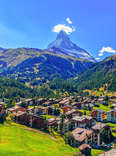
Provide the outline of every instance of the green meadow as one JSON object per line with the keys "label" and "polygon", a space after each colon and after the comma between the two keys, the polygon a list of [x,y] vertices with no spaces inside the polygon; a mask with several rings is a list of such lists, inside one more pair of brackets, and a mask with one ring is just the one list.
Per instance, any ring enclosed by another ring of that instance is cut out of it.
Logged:
{"label": "green meadow", "polygon": [[[62,138],[59,136],[53,137],[46,133],[30,128],[27,127],[22,125],[16,124],[12,122],[6,122],[2,125],[0,125],[0,156],[73,156],[75,152],[79,152],[78,148],[73,148],[68,145],[65,144],[63,138]],[[92,150],[92,154],[95,156],[96,156],[100,153],[102,153],[102,151],[98,150]]]}

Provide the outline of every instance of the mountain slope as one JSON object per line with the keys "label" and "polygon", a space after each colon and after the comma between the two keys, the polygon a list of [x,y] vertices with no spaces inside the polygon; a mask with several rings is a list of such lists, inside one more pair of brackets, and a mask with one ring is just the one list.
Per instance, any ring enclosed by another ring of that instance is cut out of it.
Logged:
{"label": "mountain slope", "polygon": [[44,83],[48,80],[50,81],[56,78],[63,78],[65,79],[73,77],[78,76],[83,72],[92,66],[95,62],[94,58],[89,55],[86,51],[80,48],[76,45],[72,43],[68,36],[65,32],[61,31],[58,35],[55,42],[54,43],[49,45],[48,48],[43,50],[34,48],[24,48],[10,49],[6,49],[0,48],[0,77],[7,77],[16,79],[21,81],[22,82],[28,82],[34,85]]}
{"label": "mountain slope", "polygon": [[96,62],[94,58],[85,50],[79,47],[71,41],[68,35],[63,31],[61,31],[57,36],[56,40],[52,42],[52,43],[48,45],[48,49],[50,50],[54,49],[58,49],[63,52],[63,53],[67,55],[77,57],[75,58],[80,58],[85,59],[91,62]]}
{"label": "mountain slope", "polygon": [[8,77],[15,78],[20,81],[23,82],[31,82],[31,84],[35,85],[39,84],[44,83],[48,80],[51,81],[56,78],[64,78],[64,79],[72,77],[77,76],[81,73],[88,69],[93,63],[92,62],[88,62],[83,60],[75,59],[68,57],[62,57],[58,55],[54,55],[49,53],[41,53],[40,56],[36,57],[31,57],[27,59],[21,63],[16,66],[11,68],[11,67],[6,71],[2,74],[5,75]]}
{"label": "mountain slope", "polygon": [[109,57],[102,61],[98,63],[97,63],[91,67],[91,68],[86,71],[80,76],[78,80],[75,81],[75,82],[77,86],[78,90],[89,89],[99,88],[100,87],[107,83],[108,85],[108,89],[111,90],[116,91],[116,55]]}
{"label": "mountain slope", "polygon": [[23,97],[31,97],[37,94],[37,90],[36,92],[35,90],[28,87],[24,85],[24,84],[17,81],[12,80],[7,78],[0,78],[0,98],[8,98]]}

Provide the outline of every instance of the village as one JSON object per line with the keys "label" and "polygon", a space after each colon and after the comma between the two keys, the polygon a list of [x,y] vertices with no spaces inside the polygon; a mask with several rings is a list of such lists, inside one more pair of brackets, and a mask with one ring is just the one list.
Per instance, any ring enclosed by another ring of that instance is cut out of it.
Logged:
{"label": "village", "polygon": [[[91,155],[91,150],[92,148],[99,149],[106,149],[108,150],[112,148],[112,144],[111,143],[113,139],[115,143],[116,141],[115,136],[114,138],[113,134],[116,133],[116,129],[113,129],[110,123],[116,123],[116,100],[115,102],[116,97],[108,97],[108,100],[107,98],[102,96],[100,97],[92,97],[92,98],[77,96],[76,98],[72,96],[68,97],[66,97],[58,99],[56,98],[48,98],[50,99],[45,98],[23,99],[17,100],[17,102],[15,106],[11,108],[6,109],[5,104],[7,99],[1,100],[0,105],[0,120],[2,121],[4,117],[4,115],[8,116],[12,116],[12,120],[17,123],[28,126],[29,127],[39,129],[42,131],[46,132],[47,131],[51,132],[56,131],[56,132],[61,134],[65,141],[65,142],[74,147],[78,147],[80,149],[80,153],[84,154],[88,156]],[[109,100],[110,102],[110,107],[108,111],[105,111],[99,108],[99,104],[107,107]]]}

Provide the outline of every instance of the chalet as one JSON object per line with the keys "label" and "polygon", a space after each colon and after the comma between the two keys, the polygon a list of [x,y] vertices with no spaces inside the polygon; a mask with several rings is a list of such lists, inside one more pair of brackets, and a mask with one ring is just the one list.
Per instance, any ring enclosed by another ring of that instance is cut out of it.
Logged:
{"label": "chalet", "polygon": [[[69,126],[71,122],[69,119],[64,119],[63,126],[63,128],[62,129],[64,133],[68,132],[69,130]],[[56,118],[56,120],[58,124],[58,128],[61,128],[59,127],[60,125],[61,120],[58,116],[58,118]]]}
{"label": "chalet", "polygon": [[28,121],[31,127],[36,128],[42,129],[46,129],[47,127],[47,122],[45,118],[38,115],[33,114],[29,113],[28,116],[29,117],[29,121]]}
{"label": "chalet", "polygon": [[[63,125],[63,132],[65,133],[69,131],[69,127],[70,121],[69,119],[65,119]],[[60,121],[59,120],[58,125],[60,125]]]}
{"label": "chalet", "polygon": [[0,102],[0,113],[2,113],[5,109],[5,103],[4,102]]}
{"label": "chalet", "polygon": [[77,108],[81,109],[85,109],[87,107],[93,108],[93,103],[92,105],[91,101],[86,99],[86,100],[79,102],[77,102]]}
{"label": "chalet", "polygon": [[84,109],[88,103],[88,101],[86,100],[82,102],[81,105],[81,109]]}
{"label": "chalet", "polygon": [[47,107],[40,106],[40,107],[35,108],[35,111],[33,112],[37,113],[42,114],[47,114]]}
{"label": "chalet", "polygon": [[116,109],[114,109],[107,112],[107,120],[108,122],[112,122],[116,123]]}
{"label": "chalet", "polygon": [[116,109],[116,103],[112,103],[112,106],[109,108],[113,109]]}
{"label": "chalet", "polygon": [[107,102],[103,99],[106,97],[103,96],[101,97],[99,97],[97,101],[98,103],[105,104]]}
{"label": "chalet", "polygon": [[81,102],[83,99],[83,97],[79,96],[77,96],[77,100],[75,101]]}
{"label": "chalet", "polygon": [[67,119],[65,119],[64,122],[64,127],[63,128],[64,132],[68,132],[69,131],[69,127],[70,121]]}
{"label": "chalet", "polygon": [[7,98],[3,98],[1,102],[7,103],[6,102],[9,100]]}
{"label": "chalet", "polygon": [[27,110],[23,107],[18,106],[14,106],[14,107],[7,109],[8,113],[10,112],[11,113],[21,111],[22,112],[26,112]]}
{"label": "chalet", "polygon": [[61,108],[65,106],[70,106],[72,102],[72,98],[70,97],[68,98],[63,98],[59,103],[59,105]]}
{"label": "chalet", "polygon": [[29,112],[18,111],[18,112],[15,111],[13,112],[12,113],[14,117],[15,122],[19,122],[18,123],[26,125],[30,127],[42,129],[46,129],[47,127],[47,122],[45,118]]}
{"label": "chalet", "polygon": [[64,113],[65,113],[71,110],[71,107],[69,106],[65,106],[62,108],[63,112]]}
{"label": "chalet", "polygon": [[[103,123],[98,123],[91,128],[94,132],[93,135],[93,145],[98,145],[98,146],[102,144],[103,142],[103,134],[105,130],[107,135],[108,130],[109,131],[111,131],[111,127]],[[107,136],[106,135],[106,137],[107,137]]]}
{"label": "chalet", "polygon": [[81,116],[76,116],[72,118],[72,122],[74,123],[76,129],[77,127],[84,128],[89,128],[93,126],[94,124],[95,126],[95,121],[92,117],[88,116],[83,116],[85,115]]}
{"label": "chalet", "polygon": [[47,101],[48,100],[44,98],[40,98],[36,100],[36,105],[41,105]]}
{"label": "chalet", "polygon": [[35,107],[31,107],[27,109],[27,112],[34,113],[35,111]]}
{"label": "chalet", "polygon": [[51,102],[49,101],[47,101],[43,103],[43,107],[44,105],[46,107],[51,105]]}
{"label": "chalet", "polygon": [[20,101],[16,103],[16,106],[21,106],[22,105],[22,101]]}
{"label": "chalet", "polygon": [[91,112],[91,116],[94,118],[92,119],[96,119],[98,121],[103,121],[105,118],[105,112],[103,110],[97,109],[98,110],[94,110]]}
{"label": "chalet", "polygon": [[92,143],[93,130],[89,130],[82,128],[76,128],[76,129],[72,131],[72,135],[74,139],[74,146],[78,146],[83,144],[86,143],[87,144]]}
{"label": "chalet", "polygon": [[79,108],[78,102],[72,102],[71,105],[72,108],[77,109]]}
{"label": "chalet", "polygon": [[82,116],[82,112],[80,111],[75,110],[77,109],[73,109],[65,113],[67,118],[72,119],[75,115]]}
{"label": "chalet", "polygon": [[4,102],[0,102],[0,117],[1,119],[6,112],[5,107],[5,106]]}
{"label": "chalet", "polygon": [[81,144],[83,145],[79,146],[80,154],[84,156],[91,156],[91,149],[92,147],[90,145],[86,144]]}
{"label": "chalet", "polygon": [[92,103],[88,103],[90,104],[86,104],[85,107],[86,108],[87,108],[92,111],[94,106]]}
{"label": "chalet", "polygon": [[53,104],[52,106],[48,106],[47,108],[48,110],[48,114],[53,115],[54,115],[55,109],[57,109]]}
{"label": "chalet", "polygon": [[31,99],[26,99],[22,102],[24,103],[31,106],[32,105],[34,104],[34,100],[30,98]]}
{"label": "chalet", "polygon": [[48,127],[57,128],[58,126],[58,122],[55,118],[52,118],[48,119],[47,123],[48,121],[47,125]]}
{"label": "chalet", "polygon": [[[76,107],[76,109],[81,109],[82,102],[77,102]],[[83,107],[83,106],[82,105],[82,107]]]}
{"label": "chalet", "polygon": [[113,95],[109,96],[111,99],[116,99],[116,96],[111,96]]}
{"label": "chalet", "polygon": [[59,102],[59,105],[61,108],[69,104],[69,102],[66,98],[66,100],[63,100]]}
{"label": "chalet", "polygon": [[18,111],[19,112],[14,112],[12,113],[14,117],[14,121],[21,124],[28,125],[28,117],[26,112]]}

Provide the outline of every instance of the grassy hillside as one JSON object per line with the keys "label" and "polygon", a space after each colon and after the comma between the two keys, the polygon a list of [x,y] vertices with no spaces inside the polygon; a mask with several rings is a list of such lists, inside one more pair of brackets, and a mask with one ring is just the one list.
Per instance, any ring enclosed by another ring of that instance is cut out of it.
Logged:
{"label": "grassy hillside", "polygon": [[66,156],[73,155],[74,151],[79,151],[76,149],[74,149],[64,143],[63,139],[59,137],[56,139],[42,132],[28,128],[24,126],[13,124],[8,124],[6,122],[4,126],[0,125],[0,155],[5,156],[44,156],[51,156],[55,154],[55,156]]}
{"label": "grassy hillside", "polygon": [[[78,152],[78,150],[77,148],[73,148],[68,145],[66,145],[61,137],[54,138],[51,136],[38,130],[36,130],[29,128],[28,127],[13,123],[9,123],[7,121],[4,125],[0,125],[0,155],[3,156],[55,156],[73,156],[74,152]],[[92,152],[93,156],[98,156],[99,153],[102,153],[102,151],[98,150],[92,150]]]}

